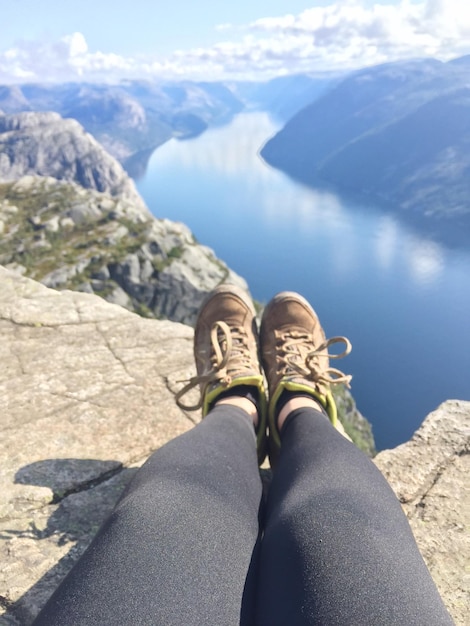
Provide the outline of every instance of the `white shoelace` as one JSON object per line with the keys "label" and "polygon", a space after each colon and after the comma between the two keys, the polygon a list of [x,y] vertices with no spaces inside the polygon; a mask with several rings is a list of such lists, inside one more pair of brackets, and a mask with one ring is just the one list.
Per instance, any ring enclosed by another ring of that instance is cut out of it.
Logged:
{"label": "white shoelace", "polygon": [[[225,387],[229,386],[235,377],[242,374],[248,369],[253,370],[246,334],[242,327],[230,326],[225,321],[216,321],[213,325],[210,332],[211,350],[210,362],[212,367],[209,371],[190,378],[186,385],[176,393],[175,398],[177,405],[184,410],[191,411],[200,409],[203,403],[203,393],[206,388],[213,383],[218,383]],[[202,389],[199,400],[195,405],[186,405],[181,402],[181,398],[189,391],[198,386]]]}
{"label": "white shoelace", "polygon": [[[339,336],[328,339],[313,350],[309,350],[312,343],[312,337],[306,333],[295,331],[281,332],[278,337],[280,349],[278,355],[278,374],[284,376],[292,376],[299,375],[311,381],[328,385],[332,384],[343,383],[349,387],[352,376],[345,374],[336,368],[326,367],[321,363],[321,359],[336,359],[343,358],[351,352],[352,348],[350,341],[345,337]],[[339,354],[328,354],[328,347],[338,343],[345,343],[345,350]]]}

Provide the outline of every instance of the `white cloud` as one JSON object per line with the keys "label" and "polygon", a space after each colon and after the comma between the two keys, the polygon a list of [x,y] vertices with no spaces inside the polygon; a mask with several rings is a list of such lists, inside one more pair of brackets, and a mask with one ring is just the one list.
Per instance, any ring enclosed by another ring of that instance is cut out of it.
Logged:
{"label": "white cloud", "polygon": [[464,0],[425,0],[418,2],[403,0],[397,4],[377,4],[367,7],[362,0],[336,1],[328,6],[310,8],[299,14],[261,18],[240,29],[225,23],[216,27],[225,40],[212,46],[176,51],[167,58],[127,57],[117,54],[90,50],[82,33],[72,33],[53,43],[24,42],[0,53],[0,82],[20,82],[26,80],[73,80],[85,77],[89,80],[114,80],[122,78],[139,77],[237,78],[255,76],[262,78],[290,72],[349,69],[412,57],[432,56],[444,60],[470,52],[470,5]]}
{"label": "white cloud", "polygon": [[329,67],[355,67],[373,62],[379,62],[410,57],[433,55],[443,59],[447,59],[470,50],[470,6],[463,0],[429,0],[419,3],[412,3],[408,0],[403,0],[398,4],[376,4],[368,8],[359,0],[352,0],[345,2],[338,2],[327,6],[308,9],[296,16],[289,15],[277,18],[264,18],[251,23],[247,28],[252,32],[287,43],[292,40],[290,50],[293,55],[299,50],[307,53],[313,65],[316,60],[327,59]]}
{"label": "white cloud", "polygon": [[388,269],[392,266],[400,235],[399,229],[397,223],[394,218],[389,215],[385,215],[380,218],[378,227],[374,242],[375,253],[377,261],[381,268]]}
{"label": "white cloud", "polygon": [[444,267],[445,261],[442,247],[438,244],[434,242],[416,240],[411,236],[409,243],[408,249],[410,274],[415,283],[423,286],[430,285],[439,279]]}
{"label": "white cloud", "polygon": [[83,34],[77,32],[66,36],[55,42],[25,42],[15,48],[11,48],[0,53],[0,82],[49,81],[53,82],[70,81],[79,79],[98,80],[113,82],[122,78],[144,76],[158,74],[163,65],[155,61],[150,62],[144,58],[139,60],[113,53],[104,53],[100,51],[91,52]]}
{"label": "white cloud", "polygon": [[71,58],[87,54],[88,50],[88,46],[85,38],[82,33],[76,32],[71,35],[65,37],[61,40],[63,44],[67,49],[68,54]]}

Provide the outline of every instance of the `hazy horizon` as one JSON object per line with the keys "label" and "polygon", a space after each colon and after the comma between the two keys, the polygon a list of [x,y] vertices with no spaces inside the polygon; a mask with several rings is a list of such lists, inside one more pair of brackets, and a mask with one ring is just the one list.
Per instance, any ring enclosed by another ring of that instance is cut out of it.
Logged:
{"label": "hazy horizon", "polygon": [[195,4],[187,0],[150,6],[143,0],[117,6],[109,0],[82,0],[79,10],[71,11],[69,6],[56,0],[19,0],[14,3],[6,3],[2,11],[0,59],[0,84],[17,84],[31,82],[118,82],[123,79],[163,79],[228,80],[240,79],[263,80],[282,75],[303,72],[344,71],[399,60],[430,57],[445,61],[470,53],[470,6],[462,0],[384,0],[376,2],[369,0],[319,0],[312,2],[297,0],[259,0],[255,3],[242,0],[237,5],[213,4],[206,0]]}

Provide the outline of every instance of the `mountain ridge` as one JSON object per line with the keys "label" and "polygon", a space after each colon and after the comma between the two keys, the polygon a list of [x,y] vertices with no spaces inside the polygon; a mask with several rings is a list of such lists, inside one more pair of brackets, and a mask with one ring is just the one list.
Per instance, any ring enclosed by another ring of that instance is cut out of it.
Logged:
{"label": "mountain ridge", "polygon": [[422,219],[432,230],[440,227],[435,220],[446,227],[453,224],[455,232],[470,225],[470,186],[467,182],[470,171],[470,127],[466,121],[470,114],[466,65],[426,60],[372,67],[352,74],[296,115],[272,138],[262,147],[261,155],[267,162],[310,186],[327,186],[339,192],[390,208],[407,219]]}
{"label": "mountain ridge", "polygon": [[75,120],[62,118],[56,113],[25,113],[0,116],[0,262],[20,273],[31,276],[56,289],[73,289],[94,293],[148,317],[162,317],[191,324],[205,295],[221,282],[232,282],[247,289],[246,282],[217,258],[212,250],[199,244],[186,226],[152,216],[123,167]]}
{"label": "mountain ridge", "polygon": [[56,85],[29,84],[0,87],[0,109],[9,114],[24,112],[58,112],[62,117],[75,119],[102,144],[104,148],[135,176],[145,169],[150,153],[172,137],[185,138],[196,136],[213,124],[229,119],[243,108],[242,102],[222,83],[214,84],[201,82],[181,81],[174,83],[159,81],[128,80],[116,85],[107,85],[88,83],[68,83]]}
{"label": "mountain ridge", "polygon": [[51,176],[60,180],[76,181],[83,187],[127,198],[143,210],[147,210],[132,181],[118,162],[74,119],[64,119],[56,112],[25,112],[0,116],[0,182],[12,181],[26,175]]}

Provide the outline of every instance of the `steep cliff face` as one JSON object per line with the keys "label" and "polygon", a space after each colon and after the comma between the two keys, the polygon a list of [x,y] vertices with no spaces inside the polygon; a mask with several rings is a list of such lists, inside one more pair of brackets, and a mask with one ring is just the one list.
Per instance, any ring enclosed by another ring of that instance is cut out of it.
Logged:
{"label": "steep cliff face", "polygon": [[27,175],[50,176],[60,180],[73,181],[87,188],[123,197],[144,209],[145,205],[137,192],[133,183],[121,166],[90,134],[86,133],[80,124],[75,120],[62,118],[56,113],[44,113],[26,112],[0,116],[0,181],[11,181]]}
{"label": "steep cliff face", "polygon": [[293,117],[280,132],[266,143],[261,153],[268,163],[313,186],[328,185],[341,192],[354,195],[380,206],[393,210],[408,220],[418,221],[432,230],[454,225],[456,236],[462,227],[468,233],[470,218],[469,206],[470,194],[469,178],[470,162],[468,147],[470,140],[470,91],[468,87],[468,71],[465,64],[443,63],[429,59],[395,63],[364,69],[349,76]]}
{"label": "steep cliff face", "polygon": [[191,324],[206,293],[223,281],[246,286],[246,282],[233,272],[206,247],[198,244],[186,226],[153,218],[121,165],[74,120],[61,118],[57,113],[27,113],[0,115],[0,263],[58,289],[73,289],[97,294],[110,301],[149,317],[166,318]]}
{"label": "steep cliff face", "polygon": [[[16,626],[28,626],[67,571],[83,552],[134,472],[156,448],[192,427],[199,417],[179,410],[174,401],[174,392],[193,372],[191,327],[173,322],[144,319],[92,295],[68,291],[58,292],[0,267],[0,395],[3,405],[0,427],[0,623]],[[409,443],[379,455],[376,462],[389,479],[405,509],[427,563],[457,624],[467,624],[465,571],[469,540],[465,532],[466,521],[470,411],[470,402],[447,403],[430,416]]]}
{"label": "steep cliff face", "polygon": [[0,263],[57,289],[71,289],[97,294],[110,301],[148,317],[166,318],[191,324],[206,293],[222,282],[230,282],[247,288],[245,281],[228,268],[210,249],[197,243],[189,229],[184,224],[153,218],[140,201],[137,205],[126,197],[116,197],[90,189],[85,189],[77,184],[48,177],[26,176],[13,183],[0,184]]}

